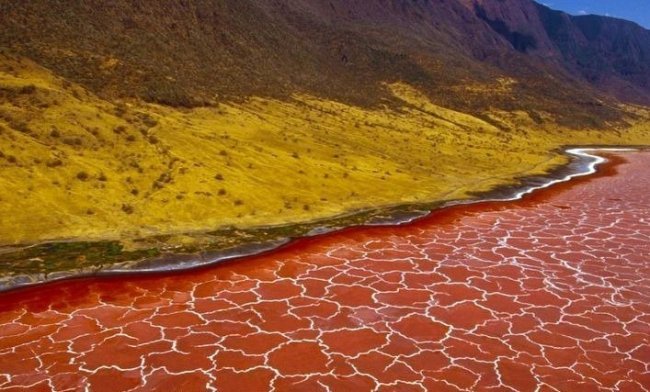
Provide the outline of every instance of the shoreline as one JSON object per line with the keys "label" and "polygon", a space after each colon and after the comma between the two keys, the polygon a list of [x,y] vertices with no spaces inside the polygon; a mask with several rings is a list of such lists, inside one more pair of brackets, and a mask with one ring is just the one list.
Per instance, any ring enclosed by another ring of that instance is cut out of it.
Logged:
{"label": "shoreline", "polygon": [[[481,203],[516,201],[536,192],[559,183],[566,183],[576,178],[597,174],[599,165],[609,161],[597,153],[642,151],[643,147],[592,146],[588,147],[568,146],[560,151],[571,158],[568,164],[552,169],[546,176],[533,176],[513,178],[518,184],[499,187],[491,191],[472,194],[474,198],[441,202],[421,203],[358,211],[324,220],[300,224],[255,228],[250,229],[249,233],[271,234],[262,239],[234,246],[200,250],[192,253],[172,250],[162,254],[141,257],[136,260],[123,261],[84,269],[68,269],[57,271],[7,276],[4,280],[0,277],[0,293],[4,293],[62,281],[95,277],[149,275],[188,271],[205,268],[218,264],[275,252],[302,240],[339,232],[353,228],[407,225],[451,207],[473,205]],[[57,249],[57,243],[34,244],[19,251],[43,248],[46,253],[50,249]],[[72,246],[77,245],[85,249],[82,245],[115,246],[112,242],[100,241],[95,243],[71,242],[62,244]],[[28,261],[40,261],[31,257]],[[246,230],[233,229],[237,232]],[[0,253],[6,255],[12,252]]]}

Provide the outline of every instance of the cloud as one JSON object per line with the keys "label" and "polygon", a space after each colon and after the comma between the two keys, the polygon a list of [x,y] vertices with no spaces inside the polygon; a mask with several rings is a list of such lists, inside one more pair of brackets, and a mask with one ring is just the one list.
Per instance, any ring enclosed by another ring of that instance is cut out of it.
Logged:
{"label": "cloud", "polygon": [[577,12],[579,13],[577,14],[582,15],[586,15],[589,13],[585,10],[581,10]]}

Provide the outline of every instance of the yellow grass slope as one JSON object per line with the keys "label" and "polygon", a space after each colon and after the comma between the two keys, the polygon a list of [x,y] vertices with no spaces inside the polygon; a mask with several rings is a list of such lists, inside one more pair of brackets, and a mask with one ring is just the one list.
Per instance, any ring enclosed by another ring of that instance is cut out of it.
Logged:
{"label": "yellow grass slope", "polygon": [[0,245],[63,239],[109,239],[142,237],[155,234],[195,232],[229,226],[246,227],[308,221],[364,208],[467,197],[468,192],[486,190],[511,181],[517,176],[542,173],[566,160],[552,150],[564,144],[650,144],[650,126],[638,119],[648,114],[636,107],[637,123],[630,127],[600,131],[555,129],[549,116],[541,127],[523,113],[485,113],[484,120],[436,106],[406,84],[394,84],[385,86],[404,102],[401,108],[364,109],[297,94],[290,102],[255,98],[242,102],[189,110],[180,110],[137,102],[119,103],[106,102],[25,59],[0,57]]}

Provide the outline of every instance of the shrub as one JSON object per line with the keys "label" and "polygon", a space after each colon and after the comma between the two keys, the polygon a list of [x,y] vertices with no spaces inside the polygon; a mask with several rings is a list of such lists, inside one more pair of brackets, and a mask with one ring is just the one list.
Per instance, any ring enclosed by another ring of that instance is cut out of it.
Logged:
{"label": "shrub", "polygon": [[88,173],[84,171],[81,171],[76,174],[77,179],[78,179],[82,181],[87,181],[89,177]]}
{"label": "shrub", "polygon": [[158,123],[157,121],[148,115],[146,114],[141,114],[140,117],[143,123],[146,127],[151,128],[155,127]]}
{"label": "shrub", "polygon": [[120,103],[118,104],[117,104],[114,110],[115,115],[118,117],[122,117],[126,114],[127,110],[126,104]]}
{"label": "shrub", "polygon": [[128,204],[122,204],[122,206],[121,208],[123,212],[130,215],[131,214],[134,212],[134,208],[132,205]]}
{"label": "shrub", "polygon": [[30,85],[24,86],[18,91],[22,94],[33,94],[35,91],[36,93],[36,86],[32,84]]}
{"label": "shrub", "polygon": [[12,121],[10,124],[11,127],[16,130],[20,132],[28,134],[31,133],[31,129],[29,127],[26,122],[20,121]]}
{"label": "shrub", "polygon": [[169,81],[157,79],[159,80],[152,80],[144,87],[143,96],[144,100],[148,102],[152,102],[174,107],[184,107],[189,108],[197,106],[200,106],[201,102],[193,98],[190,94],[181,87]]}
{"label": "shrub", "polygon": [[56,158],[49,160],[46,164],[46,166],[52,168],[62,166],[63,164],[62,160]]}
{"label": "shrub", "polygon": [[172,182],[172,178],[171,174],[167,173],[162,173],[157,180],[159,182],[164,183],[168,183]]}
{"label": "shrub", "polygon": [[63,139],[63,143],[69,145],[74,146],[74,145],[78,146],[82,145],[82,140],[78,137],[72,137],[70,138],[65,138]]}

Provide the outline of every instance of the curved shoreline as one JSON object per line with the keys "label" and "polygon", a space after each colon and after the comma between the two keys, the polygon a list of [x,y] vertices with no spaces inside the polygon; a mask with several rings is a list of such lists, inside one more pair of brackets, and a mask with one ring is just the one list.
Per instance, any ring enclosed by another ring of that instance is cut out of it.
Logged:
{"label": "curved shoreline", "polygon": [[[83,270],[69,269],[47,273],[14,275],[0,281],[0,292],[6,292],[65,280],[103,276],[114,276],[156,274],[194,270],[229,261],[251,257],[279,250],[302,239],[311,238],[338,232],[345,229],[378,226],[401,226],[417,221],[449,207],[468,205],[490,202],[505,202],[519,200],[542,189],[580,177],[596,174],[600,165],[608,160],[596,154],[600,152],[617,152],[636,151],[641,148],[589,147],[570,147],[564,148],[562,152],[572,158],[568,164],[552,170],[546,176],[534,176],[514,178],[520,184],[500,187],[491,191],[473,194],[474,198],[442,202],[422,203],[359,211],[321,221],[303,224],[251,229],[251,233],[260,232],[265,234],[278,232],[275,237],[230,248],[205,249],[194,253],[170,252],[137,260],[115,263],[105,266],[96,266]],[[112,246],[109,242],[87,243],[78,242],[67,244],[94,244]],[[42,247],[47,251],[48,247],[56,244],[33,245],[31,249]]]}

